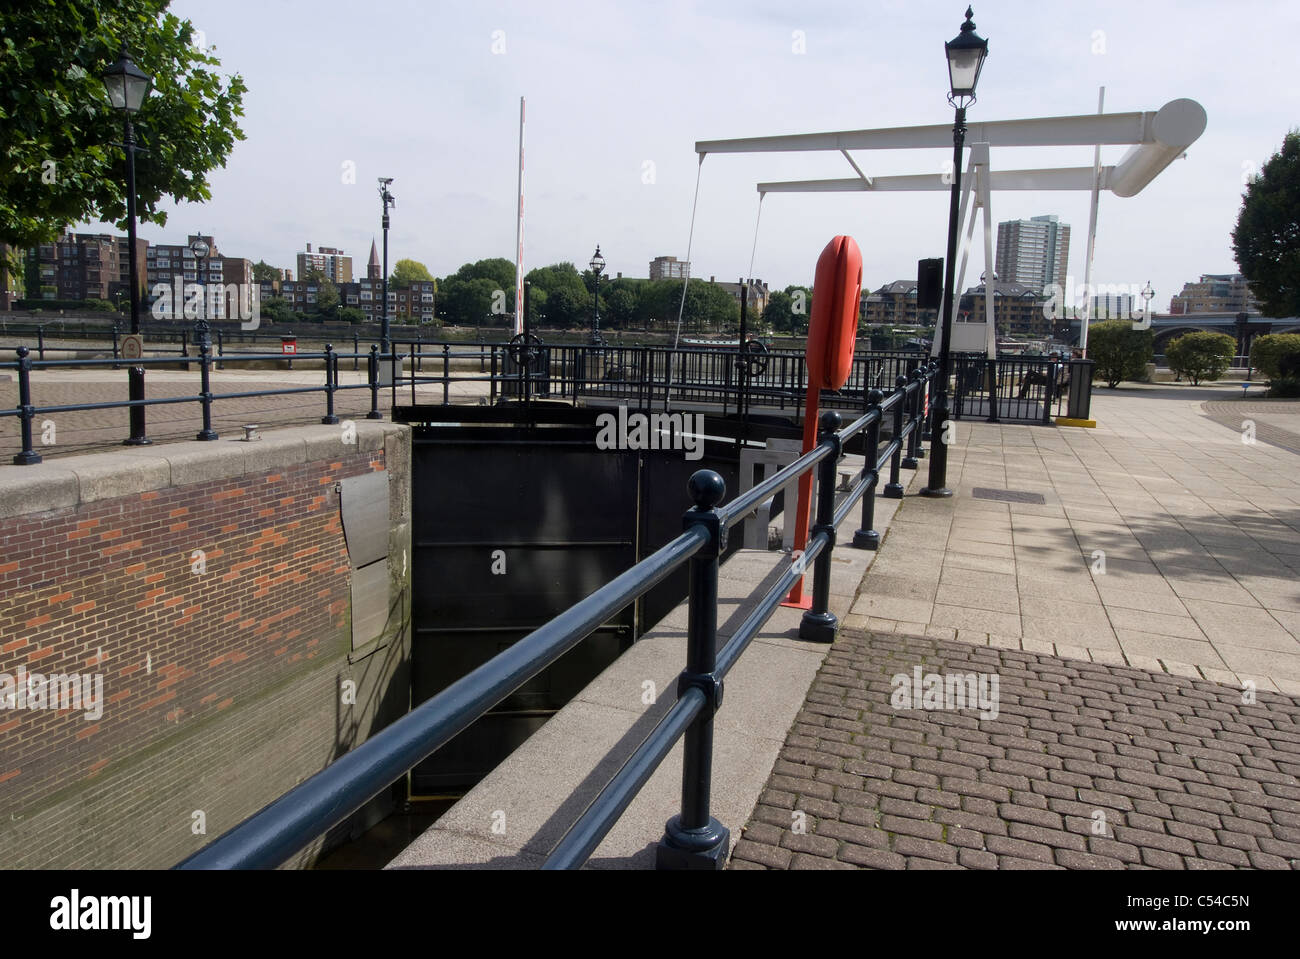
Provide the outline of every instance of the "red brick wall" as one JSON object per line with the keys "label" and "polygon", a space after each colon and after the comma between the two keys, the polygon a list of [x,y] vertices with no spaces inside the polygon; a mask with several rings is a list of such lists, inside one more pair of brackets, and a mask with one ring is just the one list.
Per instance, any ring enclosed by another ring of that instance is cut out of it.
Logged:
{"label": "red brick wall", "polygon": [[[154,748],[167,752],[177,738],[319,670],[318,658],[337,659],[349,651],[349,566],[334,486],[339,479],[386,468],[383,447],[369,451],[350,450],[332,461],[298,464],[269,472],[103,500],[66,509],[0,520],[0,673],[15,675],[20,666],[37,673],[103,674],[103,716],[95,722],[72,710],[0,709],[0,810],[22,819],[103,777],[110,778]],[[336,709],[332,679],[323,683],[326,708]],[[206,570],[196,573],[195,550],[203,551]],[[334,723],[323,734],[328,746],[336,743]],[[0,850],[7,845],[0,823]]]}

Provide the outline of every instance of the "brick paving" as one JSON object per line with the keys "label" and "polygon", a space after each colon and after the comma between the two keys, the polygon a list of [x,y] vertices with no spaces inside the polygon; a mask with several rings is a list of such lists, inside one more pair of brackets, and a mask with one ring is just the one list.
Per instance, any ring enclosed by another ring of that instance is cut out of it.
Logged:
{"label": "brick paving", "polygon": [[[829,651],[747,826],[734,846],[730,868],[829,869],[1163,869],[1298,868],[1300,854],[1300,700],[1261,690],[1254,704],[1245,705],[1241,688],[1136,668],[896,633],[883,635],[846,627]],[[910,709],[891,706],[895,675],[910,677],[917,666],[926,674],[972,673],[998,677],[997,717],[982,718],[979,709]]]}

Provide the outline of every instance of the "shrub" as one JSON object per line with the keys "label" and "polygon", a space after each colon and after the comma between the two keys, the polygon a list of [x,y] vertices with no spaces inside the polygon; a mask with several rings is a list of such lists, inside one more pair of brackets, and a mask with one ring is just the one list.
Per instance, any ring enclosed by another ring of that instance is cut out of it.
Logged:
{"label": "shrub", "polygon": [[1146,374],[1146,366],[1151,360],[1153,353],[1153,335],[1150,329],[1135,329],[1129,320],[1110,320],[1091,325],[1088,334],[1088,356],[1095,361],[1094,377],[1105,381],[1110,388],[1115,388],[1122,380],[1140,380]]}
{"label": "shrub", "polygon": [[1166,350],[1166,358],[1172,371],[1181,376],[1187,376],[1196,387],[1201,380],[1212,381],[1218,380],[1228,369],[1235,354],[1236,340],[1229,335],[1216,332],[1201,331],[1184,334],[1171,341]]}
{"label": "shrub", "polygon": [[1300,334],[1269,334],[1257,338],[1252,345],[1250,357],[1251,366],[1261,371],[1271,379],[1281,378],[1288,375],[1284,370],[1284,366],[1294,370],[1290,376],[1300,375],[1300,351]]}

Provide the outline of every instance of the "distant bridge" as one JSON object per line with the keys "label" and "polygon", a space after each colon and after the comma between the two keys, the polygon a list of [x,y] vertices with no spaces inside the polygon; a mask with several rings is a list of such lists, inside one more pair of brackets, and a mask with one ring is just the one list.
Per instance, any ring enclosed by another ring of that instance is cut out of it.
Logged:
{"label": "distant bridge", "polygon": [[1271,318],[1256,314],[1242,314],[1226,312],[1180,314],[1152,314],[1151,325],[1154,335],[1155,352],[1160,355],[1172,339],[1185,333],[1198,331],[1224,332],[1237,338],[1237,355],[1248,355],[1251,342],[1257,337],[1271,333],[1300,333],[1300,317]]}

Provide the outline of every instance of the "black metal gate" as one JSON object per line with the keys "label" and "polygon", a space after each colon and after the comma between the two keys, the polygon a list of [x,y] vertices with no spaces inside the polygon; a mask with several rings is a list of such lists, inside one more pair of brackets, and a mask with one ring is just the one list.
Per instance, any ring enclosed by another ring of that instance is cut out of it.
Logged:
{"label": "black metal gate", "polygon": [[[412,706],[417,705],[582,599],[682,532],[683,494],[689,474],[703,467],[720,471],[733,491],[738,487],[737,453],[731,442],[709,443],[701,459],[687,460],[681,451],[600,450],[596,445],[595,410],[534,408],[510,413],[480,408],[396,408],[394,419],[414,424],[412,436]],[[496,766],[649,628],[686,597],[686,571],[682,569],[618,614],[542,674],[525,685],[412,772],[412,795],[422,797],[462,793]],[[519,416],[519,426],[487,422]]]}

